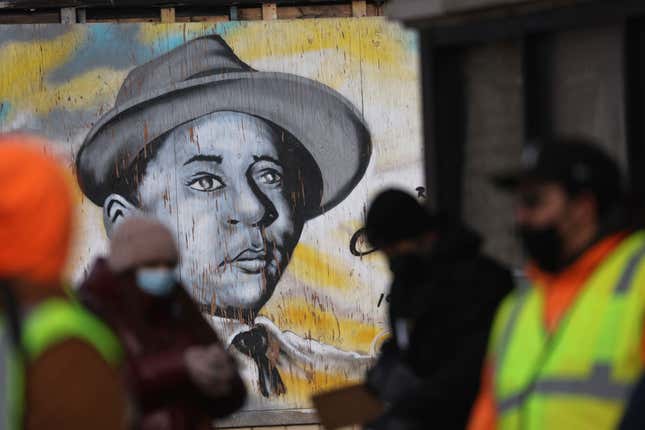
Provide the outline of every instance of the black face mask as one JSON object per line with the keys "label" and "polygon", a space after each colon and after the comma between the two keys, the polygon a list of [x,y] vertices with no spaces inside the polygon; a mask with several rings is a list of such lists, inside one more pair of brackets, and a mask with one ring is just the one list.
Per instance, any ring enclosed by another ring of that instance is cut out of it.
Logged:
{"label": "black face mask", "polygon": [[524,250],[540,269],[550,273],[555,273],[561,268],[562,262],[561,254],[562,252],[562,239],[554,226],[540,228],[536,228],[525,226],[519,226],[518,231]]}
{"label": "black face mask", "polygon": [[427,259],[424,255],[415,253],[410,253],[391,257],[389,261],[390,268],[396,278],[412,281],[422,280],[428,269],[427,264]]}

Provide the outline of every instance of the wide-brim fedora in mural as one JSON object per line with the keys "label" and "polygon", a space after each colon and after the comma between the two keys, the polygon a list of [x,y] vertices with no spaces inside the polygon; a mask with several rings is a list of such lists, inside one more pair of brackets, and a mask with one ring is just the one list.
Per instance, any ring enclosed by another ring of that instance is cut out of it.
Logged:
{"label": "wide-brim fedora in mural", "polygon": [[319,205],[315,208],[308,208],[307,218],[312,218],[334,207],[350,193],[365,173],[371,154],[371,141],[369,131],[360,114],[346,98],[331,88],[313,80],[286,73],[256,71],[240,60],[220,36],[207,36],[195,39],[149,62],[135,68],[127,76],[117,96],[114,108],[101,117],[86,136],[76,158],[78,180],[82,191],[100,207],[108,195],[114,192],[112,188],[119,174],[130,165],[148,144],[178,126],[213,112],[230,111],[245,113],[267,120],[290,133],[310,154],[320,170],[322,177],[322,191]]}

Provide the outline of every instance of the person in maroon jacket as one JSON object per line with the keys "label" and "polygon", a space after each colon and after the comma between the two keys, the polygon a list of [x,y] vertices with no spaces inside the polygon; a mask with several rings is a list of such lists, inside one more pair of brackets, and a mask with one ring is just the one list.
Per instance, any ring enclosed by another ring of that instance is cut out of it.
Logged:
{"label": "person in maroon jacket", "polygon": [[137,429],[175,430],[211,428],[211,420],[228,415],[240,408],[245,401],[246,391],[233,358],[223,347],[213,329],[202,316],[200,311],[173,274],[180,257],[176,243],[169,230],[157,221],[139,217],[128,217],[112,235],[109,258],[97,260],[89,276],[79,289],[81,300],[110,324],[121,339],[126,353],[126,376],[134,406],[133,427]]}

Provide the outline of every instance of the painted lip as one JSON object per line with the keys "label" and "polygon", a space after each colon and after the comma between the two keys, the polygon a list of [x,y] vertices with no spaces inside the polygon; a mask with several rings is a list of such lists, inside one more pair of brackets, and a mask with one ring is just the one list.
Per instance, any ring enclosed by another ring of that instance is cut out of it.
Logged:
{"label": "painted lip", "polygon": [[255,274],[261,273],[268,265],[268,254],[263,250],[246,249],[239,254],[234,258],[223,263],[239,269],[244,273]]}

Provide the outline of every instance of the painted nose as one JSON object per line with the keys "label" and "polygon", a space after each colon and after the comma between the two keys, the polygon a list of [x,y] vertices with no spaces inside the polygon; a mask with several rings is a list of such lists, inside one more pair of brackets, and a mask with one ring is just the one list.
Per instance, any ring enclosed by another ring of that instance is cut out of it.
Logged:
{"label": "painted nose", "polygon": [[267,207],[264,202],[265,198],[259,192],[252,189],[250,185],[244,183],[235,197],[232,215],[229,220],[229,223],[234,225],[241,223],[251,226],[259,226],[266,217]]}

